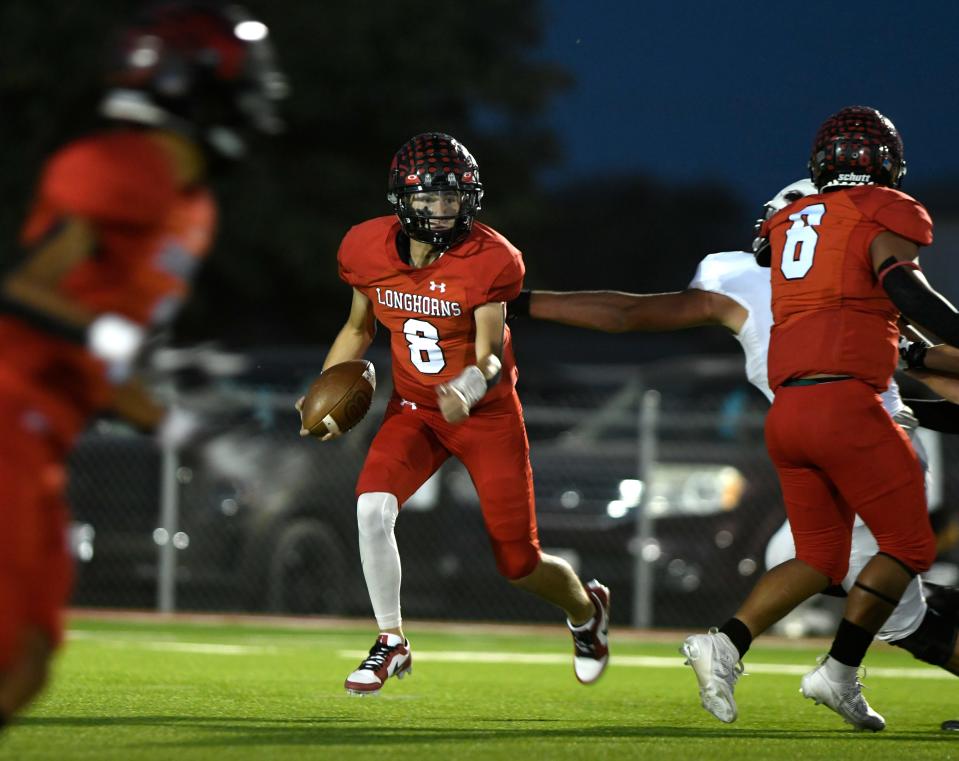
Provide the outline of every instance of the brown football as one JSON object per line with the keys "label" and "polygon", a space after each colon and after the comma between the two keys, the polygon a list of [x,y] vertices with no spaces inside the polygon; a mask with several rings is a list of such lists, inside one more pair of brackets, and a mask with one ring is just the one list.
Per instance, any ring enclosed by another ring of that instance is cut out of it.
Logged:
{"label": "brown football", "polygon": [[326,369],[311,385],[305,396],[301,410],[303,425],[314,436],[321,437],[329,433],[345,433],[361,421],[370,408],[375,385],[375,370],[371,362],[357,359],[337,364]]}

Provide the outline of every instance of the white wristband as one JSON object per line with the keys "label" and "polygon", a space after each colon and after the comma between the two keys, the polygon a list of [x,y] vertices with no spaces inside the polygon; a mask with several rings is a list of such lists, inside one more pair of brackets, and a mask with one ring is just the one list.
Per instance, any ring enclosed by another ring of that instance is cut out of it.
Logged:
{"label": "white wristband", "polygon": [[87,343],[89,351],[96,357],[107,364],[110,377],[114,382],[122,382],[128,376],[133,363],[146,337],[146,331],[141,325],[117,314],[107,313],[96,318],[87,328]]}
{"label": "white wristband", "polygon": [[483,372],[475,365],[470,365],[458,376],[447,384],[449,389],[456,393],[471,410],[487,392],[487,383]]}

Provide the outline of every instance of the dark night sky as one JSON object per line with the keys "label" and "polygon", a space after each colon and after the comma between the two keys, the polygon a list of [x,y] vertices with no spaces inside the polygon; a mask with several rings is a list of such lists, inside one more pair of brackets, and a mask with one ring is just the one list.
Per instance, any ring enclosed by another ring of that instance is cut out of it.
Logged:
{"label": "dark night sky", "polygon": [[910,189],[949,174],[959,175],[959,63],[956,58],[959,3],[871,0],[867,3],[844,3],[815,0],[799,3],[674,1],[662,3],[597,0],[548,0],[544,55],[565,65],[578,80],[575,87],[555,103],[549,118],[565,139],[566,167],[558,172],[561,179],[619,172],[641,172],[673,181],[690,182],[700,178],[722,179],[748,204],[760,204],[786,183],[803,176],[812,136],[822,119],[845,105],[862,104],[876,106],[894,121],[904,137],[909,173],[904,189]]}

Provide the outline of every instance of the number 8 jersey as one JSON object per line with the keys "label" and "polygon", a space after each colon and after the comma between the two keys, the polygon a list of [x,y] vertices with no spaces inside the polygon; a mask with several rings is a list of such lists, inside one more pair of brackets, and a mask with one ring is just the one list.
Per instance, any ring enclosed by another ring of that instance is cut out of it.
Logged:
{"label": "number 8 jersey", "polygon": [[[520,252],[501,235],[488,226],[475,222],[468,237],[426,267],[416,268],[401,259],[396,244],[402,227],[394,215],[372,219],[351,228],[342,241],[338,254],[340,278],[369,298],[376,318],[390,331],[394,393],[406,401],[433,408],[437,407],[434,386],[453,379],[469,365],[476,364],[474,310],[485,303],[509,301],[520,293],[525,269]],[[508,326],[504,330],[501,378],[499,384],[485,395],[476,409],[513,392],[517,376]]]}
{"label": "number 8 jersey", "polygon": [[770,386],[774,392],[788,379],[820,374],[853,376],[867,382],[880,392],[885,390],[897,363],[898,312],[879,282],[872,265],[870,246],[876,235],[888,230],[921,246],[932,243],[932,221],[926,209],[910,196],[891,188],[866,185],[801,198],[765,222],[761,234],[770,239],[773,326],[770,337],[768,367]]}

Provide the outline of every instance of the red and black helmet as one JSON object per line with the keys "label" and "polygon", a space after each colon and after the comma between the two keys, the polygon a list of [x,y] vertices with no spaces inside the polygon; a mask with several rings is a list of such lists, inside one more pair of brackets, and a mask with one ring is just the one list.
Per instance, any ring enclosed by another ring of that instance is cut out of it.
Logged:
{"label": "red and black helmet", "polygon": [[900,135],[891,121],[874,108],[863,106],[849,106],[829,117],[817,131],[809,162],[810,177],[819,189],[865,184],[873,184],[898,187],[906,173],[903,144]]}
{"label": "red and black helmet", "polygon": [[[470,231],[476,214],[481,208],[483,189],[476,160],[462,144],[448,134],[432,132],[417,135],[404,144],[393,157],[389,172],[387,198],[401,222],[404,232],[412,239],[438,246],[449,247],[466,237]],[[413,209],[410,203],[412,195],[422,193],[433,193],[443,191],[459,192],[460,199],[459,212],[453,217],[428,216]],[[453,225],[437,229],[433,222],[454,219]]]}
{"label": "red and black helmet", "polygon": [[245,132],[278,133],[284,128],[275,104],[289,94],[287,80],[275,64],[267,26],[236,4],[211,0],[170,0],[149,5],[122,30],[107,75],[108,90],[101,106],[101,113],[108,118],[176,130],[199,140],[223,156],[237,158],[246,152]]}

